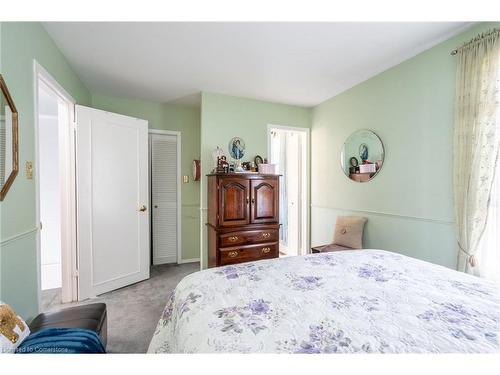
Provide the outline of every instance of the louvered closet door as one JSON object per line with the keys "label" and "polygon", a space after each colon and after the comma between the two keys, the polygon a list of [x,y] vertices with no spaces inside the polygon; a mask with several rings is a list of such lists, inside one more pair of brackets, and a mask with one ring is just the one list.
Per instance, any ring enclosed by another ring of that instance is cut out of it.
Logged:
{"label": "louvered closet door", "polygon": [[178,209],[177,205],[178,193],[178,138],[176,135],[160,134],[150,134],[151,170],[151,194],[152,216],[152,234],[153,264],[177,263],[178,235]]}

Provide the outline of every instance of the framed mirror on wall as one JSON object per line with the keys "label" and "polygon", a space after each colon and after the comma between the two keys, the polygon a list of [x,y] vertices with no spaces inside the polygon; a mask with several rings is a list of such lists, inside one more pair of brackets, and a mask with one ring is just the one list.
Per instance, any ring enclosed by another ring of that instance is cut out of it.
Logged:
{"label": "framed mirror on wall", "polygon": [[372,180],[381,170],[384,160],[385,155],[384,146],[381,140],[373,131],[364,129],[356,131],[349,136],[344,143],[341,152],[341,168],[346,176],[353,181],[358,182],[366,182]]}
{"label": "framed mirror on wall", "polygon": [[0,75],[0,150],[0,201],[3,201],[16,176],[17,176],[19,167],[18,158],[18,114],[15,106],[3,77]]}

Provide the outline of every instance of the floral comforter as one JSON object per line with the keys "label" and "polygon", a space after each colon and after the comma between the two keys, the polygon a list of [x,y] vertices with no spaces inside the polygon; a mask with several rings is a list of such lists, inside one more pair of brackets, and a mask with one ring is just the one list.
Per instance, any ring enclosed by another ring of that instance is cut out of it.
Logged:
{"label": "floral comforter", "polygon": [[197,353],[220,352],[253,353],[339,353],[480,352],[500,352],[500,295],[496,285],[487,281],[422,261],[382,250],[355,250],[260,261],[204,270],[185,277],[170,296],[149,347],[149,353]]}

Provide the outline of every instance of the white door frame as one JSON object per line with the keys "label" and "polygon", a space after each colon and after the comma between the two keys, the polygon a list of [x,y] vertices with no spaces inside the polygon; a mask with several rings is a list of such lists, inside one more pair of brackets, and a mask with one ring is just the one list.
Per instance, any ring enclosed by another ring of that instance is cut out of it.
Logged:
{"label": "white door frame", "polygon": [[68,124],[68,131],[62,134],[62,144],[59,148],[63,155],[60,159],[60,167],[64,174],[61,180],[61,246],[62,286],[62,302],[71,302],[77,300],[77,260],[76,237],[76,188],[75,153],[74,126],[75,114],[74,109],[76,101],[37,61],[33,59],[34,95],[35,157],[36,216],[37,233],[36,237],[38,297],[39,311],[41,307],[41,260],[40,185],[39,136],[39,111],[38,107],[40,83],[50,90],[59,98],[68,104],[69,115]]}
{"label": "white door frame", "polygon": [[306,167],[305,176],[307,180],[305,186],[306,186],[306,190],[305,194],[306,198],[306,202],[301,206],[304,208],[306,219],[306,228],[303,228],[304,232],[303,246],[306,246],[303,250],[306,254],[310,253],[310,184],[310,128],[299,127],[268,124],[267,129],[267,153],[270,158],[271,152],[271,129],[288,130],[293,131],[302,132],[306,134],[306,143],[305,147],[306,151]]}
{"label": "white door frame", "polygon": [[[149,129],[149,134],[169,135],[173,135],[177,137],[177,264],[182,264],[182,238],[181,217],[182,213],[181,188],[181,132],[177,131]],[[151,137],[149,137],[149,162],[150,178],[152,177],[151,162]],[[152,207],[151,196],[151,188],[152,184],[149,182],[149,206]],[[150,226],[152,225],[152,208],[150,211],[151,215]],[[153,249],[151,246],[151,252]],[[151,239],[152,242],[152,236]]]}

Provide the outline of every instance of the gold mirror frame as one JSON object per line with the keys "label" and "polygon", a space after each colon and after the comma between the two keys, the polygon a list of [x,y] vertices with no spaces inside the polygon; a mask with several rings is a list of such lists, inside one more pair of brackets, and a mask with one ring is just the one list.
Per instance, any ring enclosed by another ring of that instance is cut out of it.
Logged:
{"label": "gold mirror frame", "polygon": [[18,150],[18,113],[14,103],[8,89],[6,84],[1,74],[0,75],[0,84],[1,90],[9,106],[12,113],[12,160],[13,164],[12,166],[12,170],[9,176],[6,180],[0,192],[0,201],[3,201],[6,195],[18,173],[19,169]]}

